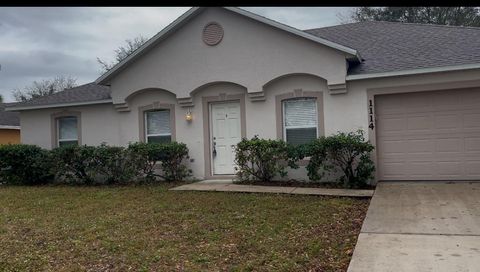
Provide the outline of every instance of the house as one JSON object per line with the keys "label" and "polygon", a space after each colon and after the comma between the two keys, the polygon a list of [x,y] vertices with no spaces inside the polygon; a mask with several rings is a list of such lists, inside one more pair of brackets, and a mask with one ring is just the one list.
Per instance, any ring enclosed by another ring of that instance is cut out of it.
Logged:
{"label": "house", "polygon": [[20,126],[19,113],[15,112],[5,111],[5,107],[10,104],[4,103],[0,103],[0,145],[9,144],[15,144],[20,143]]}
{"label": "house", "polygon": [[[364,129],[375,148],[376,180],[475,180],[480,178],[480,45],[480,28],[381,22],[362,22],[301,31],[238,8],[207,7],[191,9],[161,31],[135,52],[93,82],[55,94],[10,106],[8,110],[20,112],[22,127],[22,142],[49,148],[72,143],[95,145],[105,142],[112,145],[124,145],[137,141],[160,142],[173,140],[186,143],[190,151],[190,167],[197,178],[204,179],[231,177],[234,172],[234,157],[231,146],[244,137],[260,136],[264,138],[283,139],[291,143],[302,143],[319,136]],[[305,178],[305,172],[300,169],[290,175],[295,178]]]}

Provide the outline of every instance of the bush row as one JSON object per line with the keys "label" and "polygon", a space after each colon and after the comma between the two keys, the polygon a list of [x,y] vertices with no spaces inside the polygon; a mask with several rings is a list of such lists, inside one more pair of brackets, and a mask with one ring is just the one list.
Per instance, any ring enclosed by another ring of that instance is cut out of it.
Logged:
{"label": "bush row", "polygon": [[374,148],[370,143],[365,141],[363,130],[356,131],[358,132],[340,133],[326,137],[324,136],[314,140],[308,144],[294,146],[288,144],[282,140],[274,140],[260,139],[256,136],[251,139],[244,139],[236,146],[235,151],[237,169],[237,176],[240,181],[255,181],[259,180],[265,182],[272,181],[276,176],[285,177],[288,173],[287,168],[298,169],[298,161],[308,157],[307,174],[310,181],[318,181],[325,177],[326,174],[334,174],[341,173],[339,180],[345,188],[361,188],[366,186],[368,181],[373,178],[375,168],[370,156]]}
{"label": "bush row", "polygon": [[191,175],[191,170],[185,165],[185,161],[188,157],[188,147],[182,143],[173,142],[164,144],[154,143],[133,143],[126,147],[109,146],[105,144],[98,146],[69,146],[59,147],[52,150],[46,150],[34,145],[17,144],[0,146],[0,182],[10,184],[19,184],[32,185],[52,183],[81,184],[89,185],[112,184],[123,184],[146,181],[151,182],[159,180],[172,181],[182,181]]}

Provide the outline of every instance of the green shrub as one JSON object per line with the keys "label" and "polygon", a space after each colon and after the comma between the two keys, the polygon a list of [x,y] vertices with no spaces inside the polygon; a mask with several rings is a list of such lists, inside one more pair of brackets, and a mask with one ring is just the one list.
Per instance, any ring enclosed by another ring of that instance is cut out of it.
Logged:
{"label": "green shrub", "polygon": [[94,148],[93,157],[93,170],[97,177],[97,182],[103,184],[124,184],[133,182],[138,172],[138,167],[136,163],[136,154],[123,147],[113,146],[109,146],[105,144],[102,144]]}
{"label": "green shrub", "polygon": [[[188,158],[188,148],[184,143],[171,142],[173,143],[154,144],[138,143],[132,144],[127,148],[102,144],[98,146],[77,146],[71,145],[56,148],[50,151],[45,150],[33,145],[10,145],[0,146],[0,183],[15,184],[44,184],[54,180],[58,183],[94,185],[109,184],[122,184],[134,182],[139,178],[144,177],[151,180],[160,177],[167,181],[182,181],[192,174],[183,161]],[[161,173],[157,174],[155,170],[156,166],[160,167]]]}
{"label": "green shrub", "polygon": [[109,146],[103,143],[99,146],[67,146],[55,148],[52,152],[58,181],[64,183],[92,185],[101,184],[122,184],[134,182],[139,172],[138,157],[140,156],[123,147]]}
{"label": "green shrub", "polygon": [[55,168],[56,177],[57,181],[74,184],[78,184],[80,183],[88,185],[93,185],[96,179],[95,170],[95,161],[94,156],[96,147],[83,145],[84,146],[71,145],[56,148],[51,151]]}
{"label": "green shrub", "polygon": [[9,145],[4,145],[0,146],[0,182],[8,184],[27,185],[34,185],[45,184],[53,180],[53,175],[51,171],[51,159],[48,151],[34,145],[16,144],[11,144]]}
{"label": "green shrub", "polygon": [[236,174],[240,181],[258,180],[261,181],[270,181],[277,175],[284,177],[287,175],[287,165],[293,168],[298,168],[297,162],[299,157],[295,147],[288,145],[285,141],[281,140],[259,139],[257,135],[250,139],[243,138],[235,147],[235,152]]}
{"label": "green shrub", "polygon": [[[131,143],[128,148],[135,156],[135,163],[144,175],[147,180],[153,181],[157,176],[167,181],[182,181],[191,175],[192,171],[184,164],[185,160],[189,158],[187,144],[175,142],[168,143]],[[156,166],[160,167],[161,173],[157,173],[155,170]]]}
{"label": "green shrub", "polygon": [[370,158],[370,154],[374,149],[373,145],[365,141],[364,134],[362,130],[355,132],[345,133],[341,132],[335,135],[320,138],[313,141],[308,147],[307,155],[311,157],[307,168],[309,179],[316,181],[322,178],[324,174],[331,171],[340,169],[343,174],[339,181],[343,182],[344,187],[355,188],[366,187],[367,181],[371,179],[375,170],[374,163]]}

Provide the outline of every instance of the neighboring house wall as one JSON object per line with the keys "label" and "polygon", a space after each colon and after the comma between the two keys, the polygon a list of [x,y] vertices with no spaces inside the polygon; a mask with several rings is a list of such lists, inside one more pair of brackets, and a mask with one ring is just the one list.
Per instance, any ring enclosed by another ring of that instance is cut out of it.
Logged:
{"label": "neighboring house wall", "polygon": [[15,144],[20,143],[20,129],[1,129],[0,127],[0,145],[5,144]]}

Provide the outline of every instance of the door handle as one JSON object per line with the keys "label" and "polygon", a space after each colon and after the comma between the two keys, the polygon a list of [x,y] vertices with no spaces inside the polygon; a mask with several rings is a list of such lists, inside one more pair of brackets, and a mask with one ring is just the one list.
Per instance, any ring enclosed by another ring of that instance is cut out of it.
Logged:
{"label": "door handle", "polygon": [[216,157],[217,153],[216,148],[216,144],[215,139],[216,139],[214,136],[213,141],[213,150],[212,151],[213,157]]}

